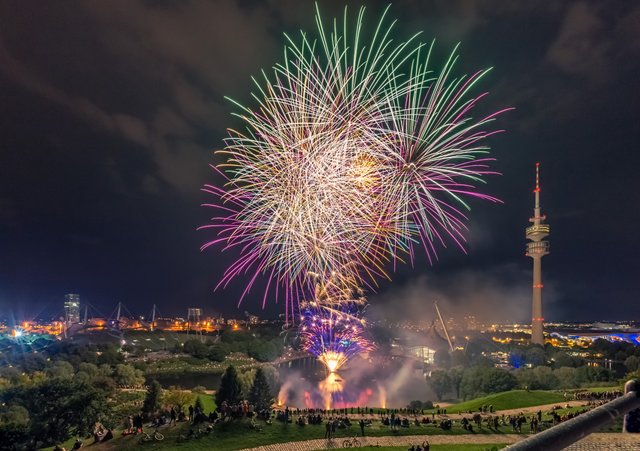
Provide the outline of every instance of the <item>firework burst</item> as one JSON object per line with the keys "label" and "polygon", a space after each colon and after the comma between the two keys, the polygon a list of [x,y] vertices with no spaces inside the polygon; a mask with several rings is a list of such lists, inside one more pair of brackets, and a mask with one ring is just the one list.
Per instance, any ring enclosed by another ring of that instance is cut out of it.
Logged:
{"label": "firework burst", "polygon": [[300,309],[301,313],[299,331],[300,340],[303,348],[318,359],[330,372],[334,372],[341,368],[349,359],[358,354],[372,350],[374,346],[365,336],[364,331],[366,323],[355,305],[349,307],[345,302],[340,306],[340,310],[335,308],[328,308],[315,302],[301,302]]}
{"label": "firework burst", "polygon": [[390,35],[394,24],[386,25],[386,11],[372,35],[363,31],[364,9],[360,9],[353,34],[347,28],[347,13],[341,27],[336,20],[328,29],[317,13],[317,39],[302,33],[299,41],[289,37],[282,64],[276,65],[271,79],[263,72],[263,80],[256,80],[255,109],[236,104],[245,130],[231,130],[223,152],[227,161],[216,168],[228,181],[223,188],[206,184],[204,190],[214,195],[217,201],[205,205],[219,212],[205,228],[216,229],[217,237],[203,245],[203,249],[219,243],[226,249],[238,249],[240,257],[230,264],[219,284],[225,286],[238,276],[247,273],[249,280],[243,297],[261,274],[268,278],[263,303],[272,289],[285,292],[287,312],[294,312],[298,300],[314,297],[315,306],[306,309],[333,325],[342,323],[341,315],[357,322],[350,311],[353,299],[343,302],[338,294],[317,292],[331,289],[332,274],[337,271],[350,280],[348,287],[375,288],[377,278],[388,277],[388,266],[414,259],[416,245],[423,247],[430,260],[436,255],[436,247],[452,241],[463,248],[468,197],[497,200],[474,189],[490,171],[488,165],[486,138],[498,131],[486,129],[499,112],[476,120],[470,113],[485,94],[472,94],[487,71],[482,70],[469,77],[452,75],[457,61],[456,48],[440,72],[434,73],[428,67],[432,48],[412,39],[395,44]]}

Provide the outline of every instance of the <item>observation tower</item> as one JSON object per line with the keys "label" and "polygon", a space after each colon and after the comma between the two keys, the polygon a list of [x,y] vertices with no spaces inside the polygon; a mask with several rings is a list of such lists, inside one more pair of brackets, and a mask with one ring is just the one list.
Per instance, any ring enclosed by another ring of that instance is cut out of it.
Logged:
{"label": "observation tower", "polygon": [[533,259],[533,280],[532,303],[532,316],[531,343],[536,344],[544,345],[543,324],[544,320],[542,312],[542,292],[541,261],[543,256],[549,254],[550,250],[550,245],[549,241],[543,240],[550,234],[550,229],[549,225],[545,223],[546,215],[541,215],[540,200],[539,169],[539,163],[536,163],[536,182],[534,192],[535,197],[534,214],[529,221],[534,224],[528,227],[525,232],[527,241],[526,255]]}

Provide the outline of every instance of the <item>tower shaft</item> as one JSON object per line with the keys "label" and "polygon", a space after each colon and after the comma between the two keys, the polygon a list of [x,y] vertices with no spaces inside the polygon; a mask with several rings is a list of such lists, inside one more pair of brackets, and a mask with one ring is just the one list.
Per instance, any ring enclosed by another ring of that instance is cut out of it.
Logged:
{"label": "tower shaft", "polygon": [[542,310],[542,291],[543,287],[542,280],[542,257],[548,254],[550,246],[548,241],[543,239],[550,234],[550,227],[545,222],[546,217],[541,214],[540,199],[539,170],[539,162],[536,165],[536,186],[534,190],[535,201],[534,206],[534,216],[529,220],[534,224],[526,229],[526,238],[528,239],[526,255],[533,259],[532,309],[532,324],[531,343],[544,345],[544,336],[543,332],[544,324],[544,320]]}
{"label": "tower shaft", "polygon": [[543,325],[544,320],[542,310],[542,290],[541,261],[541,257],[533,257],[533,281],[532,304],[532,326],[531,341],[535,344],[544,344]]}

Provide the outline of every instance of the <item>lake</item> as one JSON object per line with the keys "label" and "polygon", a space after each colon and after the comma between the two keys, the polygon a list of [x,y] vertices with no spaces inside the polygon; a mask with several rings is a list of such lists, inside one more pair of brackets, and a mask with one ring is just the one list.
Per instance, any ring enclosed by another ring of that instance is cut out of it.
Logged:
{"label": "lake", "polygon": [[[278,401],[283,405],[288,405],[300,408],[338,408],[354,406],[386,407],[393,408],[404,407],[412,400],[435,400],[434,394],[428,388],[421,368],[415,368],[413,361],[398,359],[380,363],[358,358],[352,360],[337,373],[330,373],[313,357],[308,357],[278,365],[281,387],[278,394]],[[147,379],[157,379],[163,387],[176,386],[189,389],[199,386],[215,391],[220,385],[221,374],[195,373],[179,373],[177,374],[159,374]]]}

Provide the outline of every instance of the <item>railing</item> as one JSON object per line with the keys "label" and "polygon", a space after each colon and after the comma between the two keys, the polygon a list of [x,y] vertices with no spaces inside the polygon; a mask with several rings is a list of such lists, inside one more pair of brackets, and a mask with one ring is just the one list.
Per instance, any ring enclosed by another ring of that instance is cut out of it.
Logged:
{"label": "railing", "polygon": [[580,440],[624,414],[623,432],[640,433],[640,382],[636,380],[626,382],[624,395],[592,410],[544,431],[505,448],[509,451],[535,451],[539,450],[552,451],[560,450]]}

